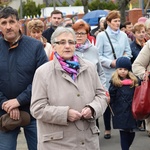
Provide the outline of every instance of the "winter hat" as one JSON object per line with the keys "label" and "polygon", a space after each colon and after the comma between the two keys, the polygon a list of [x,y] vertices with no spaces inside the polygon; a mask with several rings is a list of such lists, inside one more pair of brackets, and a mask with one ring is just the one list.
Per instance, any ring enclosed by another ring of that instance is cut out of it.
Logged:
{"label": "winter hat", "polygon": [[144,17],[140,17],[138,20],[138,23],[145,23],[148,18]]}
{"label": "winter hat", "polygon": [[129,58],[125,57],[119,57],[116,62],[116,69],[119,68],[125,68],[130,71],[131,69],[131,62]]}

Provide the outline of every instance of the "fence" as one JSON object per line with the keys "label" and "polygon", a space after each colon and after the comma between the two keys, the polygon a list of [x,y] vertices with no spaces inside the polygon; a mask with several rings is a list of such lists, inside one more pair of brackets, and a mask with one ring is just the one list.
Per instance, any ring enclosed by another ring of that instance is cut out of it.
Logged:
{"label": "fence", "polygon": [[[20,20],[21,24],[21,28],[23,33],[27,35],[29,35],[28,31],[27,30],[27,23],[31,20],[36,18],[34,18],[29,18],[25,19],[22,19]],[[45,17],[47,18],[37,18],[38,19],[42,20],[44,23],[44,30],[48,28],[50,23],[50,17]],[[77,19],[81,19],[82,18],[84,14],[78,14],[76,15],[68,15],[64,17],[67,17],[71,18],[76,21]]]}

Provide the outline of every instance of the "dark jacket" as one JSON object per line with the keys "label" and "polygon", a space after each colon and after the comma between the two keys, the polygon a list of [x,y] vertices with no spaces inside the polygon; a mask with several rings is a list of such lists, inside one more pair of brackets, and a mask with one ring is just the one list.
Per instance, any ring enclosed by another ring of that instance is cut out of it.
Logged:
{"label": "dark jacket", "polygon": [[132,56],[131,61],[133,63],[136,58],[141,50],[143,48],[138,44],[137,44],[135,40],[130,44],[130,46],[132,53],[133,58]]}
{"label": "dark jacket", "polygon": [[44,50],[43,45],[40,41],[37,40],[27,36],[23,35],[19,41],[11,48],[10,47],[9,43],[2,38],[0,38],[0,116],[5,113],[7,113],[3,110],[2,109],[2,103],[10,99],[17,98],[17,99],[20,104],[19,110],[24,110],[29,112],[29,111],[31,96],[31,86],[34,74],[36,69],[44,63],[47,62],[47,57]]}
{"label": "dark jacket", "polygon": [[112,109],[114,113],[114,116],[112,116],[113,126],[114,129],[132,129],[136,128],[136,121],[133,117],[132,113],[131,108],[132,101],[135,88],[132,88],[128,85],[124,85],[121,87],[117,87],[112,84],[112,81],[109,88],[110,96],[111,100],[110,101]]}
{"label": "dark jacket", "polygon": [[42,34],[42,36],[46,38],[47,40],[47,42],[51,43],[51,35],[53,34],[54,30],[51,26],[50,28],[46,29]]}

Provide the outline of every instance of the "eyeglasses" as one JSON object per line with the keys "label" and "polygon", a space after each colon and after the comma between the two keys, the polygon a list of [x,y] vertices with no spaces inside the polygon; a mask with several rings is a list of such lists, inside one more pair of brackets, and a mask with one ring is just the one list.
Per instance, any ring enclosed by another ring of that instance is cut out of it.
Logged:
{"label": "eyeglasses", "polygon": [[76,41],[68,40],[69,41],[67,41],[63,40],[54,42],[55,44],[62,45],[66,45],[68,43],[70,45],[75,45],[76,43]]}
{"label": "eyeglasses", "polygon": [[76,32],[75,34],[78,36],[82,36],[88,33],[84,32]]}

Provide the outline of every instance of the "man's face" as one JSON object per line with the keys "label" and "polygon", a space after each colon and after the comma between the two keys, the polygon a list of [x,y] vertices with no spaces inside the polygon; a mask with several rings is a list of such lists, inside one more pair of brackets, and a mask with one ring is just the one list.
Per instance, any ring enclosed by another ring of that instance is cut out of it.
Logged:
{"label": "man's face", "polygon": [[52,26],[57,27],[63,22],[63,18],[62,18],[61,14],[53,14],[51,17],[50,21],[52,25]]}
{"label": "man's face", "polygon": [[131,23],[130,25],[126,25],[126,31],[129,33],[131,33],[133,29],[133,24]]}
{"label": "man's face", "polygon": [[18,38],[19,34],[20,24],[18,20],[16,20],[16,16],[10,16],[7,18],[1,18],[0,21],[0,30],[1,30],[4,37],[8,42],[13,42]]}

